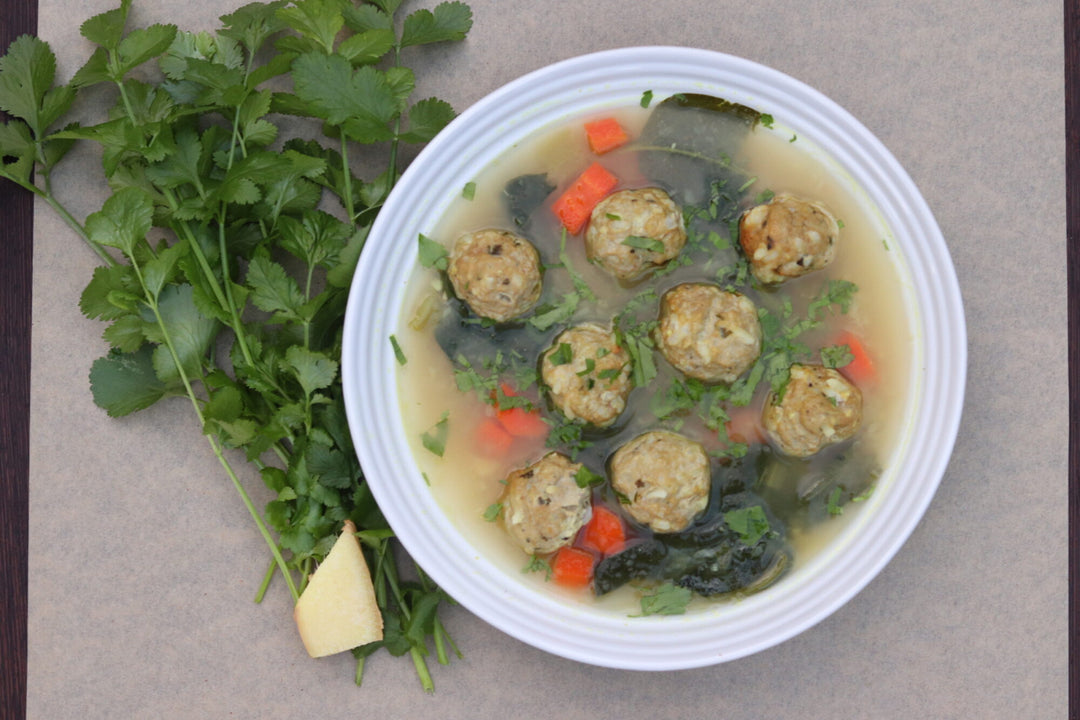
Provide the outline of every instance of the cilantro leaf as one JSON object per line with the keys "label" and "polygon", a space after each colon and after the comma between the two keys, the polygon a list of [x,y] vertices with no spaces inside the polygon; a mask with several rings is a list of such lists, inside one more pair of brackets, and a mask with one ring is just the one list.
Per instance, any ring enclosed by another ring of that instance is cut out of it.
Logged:
{"label": "cilantro leaf", "polygon": [[820,353],[823,365],[828,368],[841,368],[849,364],[853,361],[854,357],[849,346],[845,345],[829,346],[821,348]]}
{"label": "cilantro leaf", "polygon": [[172,44],[177,32],[176,25],[155,24],[148,27],[134,30],[122,39],[117,48],[118,62],[116,67],[112,71],[112,78],[118,81],[124,77],[129,71],[148,61],[165,53]]}
{"label": "cilantro leaf", "polygon": [[276,16],[284,25],[293,29],[303,36],[312,40],[327,54],[333,53],[335,39],[344,26],[344,18],[341,11],[343,3],[338,0],[297,0],[292,7],[283,7],[277,10]]}
{"label": "cilantro leaf", "polygon": [[748,546],[756,545],[761,538],[769,531],[770,525],[763,509],[759,504],[748,507],[735,509],[724,513],[723,517],[726,524],[732,531],[739,535],[741,541]]}
{"label": "cilantro leaf", "polygon": [[398,106],[385,74],[369,66],[360,67],[354,71],[349,61],[340,55],[328,55],[317,53],[306,53],[295,59],[292,70],[296,95],[317,116],[335,125],[340,125],[352,139],[364,143],[373,143],[392,139],[393,135],[387,124],[398,115]]}
{"label": "cilantro leaf", "polygon": [[376,2],[372,4],[364,4],[357,6],[350,4],[346,5],[343,10],[343,15],[347,26],[358,34],[373,30],[387,30],[392,32],[393,28],[392,14],[396,8],[396,2],[393,9],[386,9],[382,3]]}
{"label": "cilantro leaf", "polygon": [[288,4],[287,0],[274,0],[270,2],[252,2],[244,5],[237,10],[221,17],[223,27],[217,32],[220,36],[231,38],[245,47],[250,55],[259,50],[269,37],[285,28],[285,24],[276,13]]}
{"label": "cilantro leaf", "polygon": [[117,48],[122,38],[128,15],[132,3],[131,0],[121,0],[120,7],[101,13],[86,20],[80,27],[80,34],[92,42],[106,49],[113,50]]}
{"label": "cilantro leaf", "polygon": [[[217,322],[202,315],[194,304],[191,286],[186,284],[166,286],[156,301],[165,333],[155,326],[147,326],[148,339],[159,344],[153,355],[154,367],[160,379],[170,383],[180,378],[177,360],[187,377],[200,376],[203,362],[217,333],[218,327]],[[175,360],[165,342],[166,338],[166,332],[172,349],[176,354]]]}
{"label": "cilantro leaf", "polygon": [[86,230],[92,241],[99,244],[119,249],[130,258],[134,253],[136,244],[143,240],[152,227],[153,209],[151,201],[145,192],[137,188],[131,187],[119,190],[106,200],[101,210],[88,216],[85,224]]}
{"label": "cilantro leaf", "polygon": [[19,120],[13,120],[8,122],[0,123],[0,158],[3,162],[0,166],[0,176],[6,177],[22,185],[29,185],[32,181],[35,158],[35,145],[28,126]]}
{"label": "cilantro leaf", "polygon": [[592,471],[587,466],[583,465],[574,474],[575,482],[579,488],[586,488],[595,487],[601,485],[605,482],[605,477]]}
{"label": "cilantro leaf", "polygon": [[622,244],[635,249],[639,249],[657,253],[662,253],[665,248],[664,244],[659,240],[652,238],[640,236],[629,236],[622,241]]}
{"label": "cilantro leaf", "polygon": [[671,582],[666,582],[650,592],[643,594],[640,601],[642,616],[657,615],[673,615],[684,614],[693,594],[690,589],[676,585]]}
{"label": "cilantro leaf", "polygon": [[396,41],[394,33],[390,27],[384,28],[370,28],[348,38],[341,43],[338,48],[338,53],[350,61],[353,65],[372,64],[377,62],[393,48]]}
{"label": "cilantro leaf", "polygon": [[557,324],[568,322],[576,312],[581,297],[577,292],[566,293],[555,305],[547,304],[537,307],[532,316],[528,318],[527,322],[538,330],[545,331]]}
{"label": "cilantro leaf", "polygon": [[439,270],[446,270],[449,262],[449,253],[445,247],[422,234],[421,233],[418,237],[419,248],[418,251],[418,258],[421,265],[426,268],[433,268]]}
{"label": "cilantro leaf", "polygon": [[294,344],[287,349],[284,363],[300,384],[306,396],[310,397],[318,390],[329,387],[337,377],[339,363],[323,353],[316,352]]}
{"label": "cilantro leaf", "polygon": [[74,90],[67,86],[53,89],[56,67],[56,59],[49,45],[36,37],[24,35],[17,38],[10,45],[7,53],[0,58],[0,110],[25,121],[34,135],[39,138],[44,136],[48,127],[59,119],[70,107],[74,99]]}
{"label": "cilantro leaf", "polygon": [[420,101],[413,105],[409,112],[409,129],[398,137],[404,142],[413,143],[421,143],[428,142],[450,122],[455,118],[455,112],[450,104],[436,98],[430,98]]}
{"label": "cilantro leaf", "polygon": [[289,276],[284,267],[272,260],[265,249],[259,249],[253,256],[249,266],[246,278],[246,284],[252,291],[251,299],[254,305],[264,311],[272,313],[278,321],[298,320],[301,316],[300,308],[304,301],[303,296],[295,280]]}
{"label": "cilantro leaf", "polygon": [[446,445],[449,433],[449,412],[444,412],[437,423],[428,430],[422,434],[421,438],[423,446],[438,457],[442,457],[445,453]]}
{"label": "cilantro leaf", "polygon": [[90,381],[94,402],[112,417],[120,417],[151,406],[167,394],[169,387],[158,378],[153,367],[151,346],[147,345],[132,354],[113,351],[93,363],[90,373]]}
{"label": "cilantro leaf", "polygon": [[425,9],[417,10],[405,18],[400,44],[402,48],[410,46],[447,41],[458,41],[463,39],[472,25],[472,11],[464,2],[441,2],[431,11]]}

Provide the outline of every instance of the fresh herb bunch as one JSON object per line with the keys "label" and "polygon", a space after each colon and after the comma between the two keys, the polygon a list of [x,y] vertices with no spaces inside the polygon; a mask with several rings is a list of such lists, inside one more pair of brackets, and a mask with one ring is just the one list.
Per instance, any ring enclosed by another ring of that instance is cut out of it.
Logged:
{"label": "fresh herb bunch", "polygon": [[[359,685],[365,658],[382,646],[394,655],[411,655],[425,690],[434,688],[426,663],[430,640],[441,664],[457,651],[436,614],[447,597],[419,568],[403,579],[391,548],[392,533],[370,494],[352,448],[343,407],[339,365],[342,319],[351,277],[372,222],[399,175],[399,146],[427,142],[455,116],[450,104],[435,98],[410,102],[416,77],[400,60],[406,47],[463,39],[473,23],[469,6],[449,1],[394,19],[402,0],[305,0],[250,3],[223,17],[217,33],[186,32],[165,23],[129,30],[130,0],[122,0],[120,7],[88,19],[80,31],[96,48],[68,84],[56,84],[56,60],[48,44],[36,37],[20,36],[0,61],[0,107],[10,118],[0,126],[0,175],[43,198],[102,259],[80,301],[84,314],[109,323],[103,334],[111,350],[90,369],[93,399],[112,416],[127,415],[169,397],[186,396],[210,446],[265,539],[273,558],[256,600],[278,573],[295,601],[348,517],[361,529],[385,626],[384,641],[354,650]],[[94,141],[102,150],[104,177],[112,193],[102,208],[80,223],[52,193],[53,170],[76,141]],[[226,454],[228,448],[241,450],[276,496],[262,512],[255,507]],[[105,119],[95,124],[63,124],[77,96],[90,93],[101,102],[116,98]],[[356,172],[373,164],[372,157],[386,162],[385,169],[365,181]],[[299,131],[285,140],[285,127]]]}

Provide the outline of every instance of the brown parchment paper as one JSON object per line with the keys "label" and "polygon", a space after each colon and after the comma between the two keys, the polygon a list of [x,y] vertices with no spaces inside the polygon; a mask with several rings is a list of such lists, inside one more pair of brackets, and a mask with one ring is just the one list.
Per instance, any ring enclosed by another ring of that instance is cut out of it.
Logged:
{"label": "brown parchment paper", "polygon": [[[704,669],[653,674],[600,669],[551,656],[502,634],[462,609],[450,610],[445,619],[466,657],[445,668],[432,664],[437,694],[422,694],[409,661],[379,654],[368,662],[363,688],[354,687],[349,655],[310,661],[295,634],[287,592],[276,584],[260,606],[251,602],[268,560],[262,541],[180,399],[121,420],[111,420],[91,403],[87,377],[90,362],[104,351],[100,324],[81,317],[77,301],[96,259],[42,204],[35,218],[30,506],[28,704],[30,718],[304,718],[308,717],[575,718],[1062,718],[1067,706],[1066,313],[1062,8],[1046,1],[865,0],[621,2],[617,0],[470,0],[476,23],[466,43],[412,51],[405,61],[418,71],[417,97],[438,94],[460,110],[522,73],[583,52],[630,45],[675,44],[718,50],[767,64],[815,87],[856,115],[898,157],[928,200],[947,239],[961,284],[969,330],[970,367],[962,427],[941,488],[914,534],[880,575],[838,612],[794,639],[748,658]],[[40,32],[60,55],[60,76],[67,79],[90,52],[77,30],[84,18],[114,6],[110,0],[41,0]],[[240,2],[136,0],[132,23],[175,22],[185,29],[210,29]],[[98,208],[104,197],[96,155],[78,150],[58,182],[78,218]],[[258,503],[265,502],[257,476],[244,476]]]}

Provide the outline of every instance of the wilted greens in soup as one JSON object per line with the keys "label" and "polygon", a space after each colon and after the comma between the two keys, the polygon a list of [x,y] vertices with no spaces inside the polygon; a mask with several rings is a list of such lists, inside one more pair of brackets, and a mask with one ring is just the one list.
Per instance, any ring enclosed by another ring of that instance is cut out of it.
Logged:
{"label": "wilted greens in soup", "polygon": [[419,239],[420,265],[401,329],[392,339],[398,355],[406,425],[425,476],[450,517],[500,564],[533,574],[541,582],[605,602],[609,594],[641,600],[637,614],[682,612],[692,597],[727,597],[758,591],[775,582],[834,535],[855,502],[869,497],[898,432],[908,331],[886,239],[863,207],[824,166],[758,111],[704,95],[676,95],[650,108],[630,108],[606,117],[577,119],[519,146],[476,178],[462,178],[462,198],[439,226]]}

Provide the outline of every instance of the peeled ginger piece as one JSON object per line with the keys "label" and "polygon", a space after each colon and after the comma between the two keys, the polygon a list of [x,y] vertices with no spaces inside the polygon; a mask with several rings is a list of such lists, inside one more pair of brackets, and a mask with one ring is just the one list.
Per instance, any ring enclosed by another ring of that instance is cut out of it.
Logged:
{"label": "peeled ginger piece", "polygon": [[311,576],[305,589],[295,606],[294,617],[304,646],[311,657],[322,657],[349,650],[355,647],[383,639],[383,622],[376,600],[370,573],[358,540],[355,535],[356,528],[352,521],[347,520],[339,537],[323,561]]}

